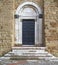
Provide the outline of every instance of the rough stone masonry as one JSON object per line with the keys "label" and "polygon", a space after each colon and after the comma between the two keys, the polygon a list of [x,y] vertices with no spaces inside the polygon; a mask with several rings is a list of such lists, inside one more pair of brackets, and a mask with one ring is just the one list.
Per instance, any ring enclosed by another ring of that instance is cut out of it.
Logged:
{"label": "rough stone masonry", "polygon": [[0,0],[0,56],[4,55],[6,53],[11,50],[12,46],[14,46],[15,42],[14,43],[15,38],[14,40],[15,32],[14,34],[15,28],[14,29],[15,22],[14,15],[16,10],[18,6],[24,2],[28,1],[33,2],[40,6],[43,11],[44,17],[43,18],[43,22],[45,35],[44,36],[45,40],[45,44],[47,48],[46,50],[51,53],[55,55],[56,56],[58,56],[58,7],[57,3],[58,5],[58,0]]}

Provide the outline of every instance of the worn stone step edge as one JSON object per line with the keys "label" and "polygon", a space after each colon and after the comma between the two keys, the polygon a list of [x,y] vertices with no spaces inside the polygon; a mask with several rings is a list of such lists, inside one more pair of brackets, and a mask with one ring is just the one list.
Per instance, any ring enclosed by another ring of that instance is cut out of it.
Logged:
{"label": "worn stone step edge", "polygon": [[19,50],[24,49],[22,50],[28,49],[26,50],[30,49],[34,49],[37,50],[35,49],[45,50],[47,48],[45,47],[12,47],[13,50],[17,50],[15,49]]}

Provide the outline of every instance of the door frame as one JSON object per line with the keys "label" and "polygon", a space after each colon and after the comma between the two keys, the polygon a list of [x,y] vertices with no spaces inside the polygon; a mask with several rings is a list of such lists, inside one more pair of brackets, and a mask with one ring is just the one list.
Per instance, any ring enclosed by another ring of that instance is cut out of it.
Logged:
{"label": "door frame", "polygon": [[[20,32],[19,41],[16,41],[17,44],[22,44],[22,19],[29,19],[30,18],[30,19],[35,19],[35,28],[39,28],[34,31],[36,32],[35,35],[37,36],[35,37],[35,43],[36,45],[39,45],[39,44],[41,45],[45,43],[43,41],[44,38],[43,38],[43,30],[42,30],[43,29],[43,21],[42,20],[43,20],[43,18],[39,18],[39,14],[42,14],[43,13],[42,10],[39,5],[36,4],[32,2],[24,2],[24,3],[22,3],[21,5],[19,5],[17,9],[15,14],[18,15],[18,18],[15,19],[16,22],[19,22],[20,25],[19,26],[21,26],[21,27],[20,27],[21,29],[19,29],[19,32]],[[24,6],[30,7],[28,5],[32,6],[33,9],[34,9],[34,11],[38,14],[32,17],[32,15],[28,17],[26,16],[21,15],[22,10],[24,9]],[[37,33],[39,34],[37,35]],[[16,37],[16,39],[18,38]],[[38,30],[38,31],[37,31]],[[37,32],[36,31],[37,31]],[[39,32],[39,33],[38,32]]]}

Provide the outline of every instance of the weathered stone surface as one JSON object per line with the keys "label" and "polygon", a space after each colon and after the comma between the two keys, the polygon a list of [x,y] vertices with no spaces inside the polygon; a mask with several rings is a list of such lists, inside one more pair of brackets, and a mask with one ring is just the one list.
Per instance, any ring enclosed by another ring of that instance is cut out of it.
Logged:
{"label": "weathered stone surface", "polygon": [[[46,46],[49,52],[55,55],[55,56],[58,56],[57,53],[58,55],[58,52],[56,48],[58,47],[58,30],[57,32],[58,24],[58,19],[57,21],[58,15],[57,17],[58,7],[56,5],[56,0],[44,0],[44,8],[45,22],[45,34],[46,38],[45,36],[46,44]],[[56,53],[56,51],[57,51],[57,52]]]}
{"label": "weathered stone surface", "polygon": [[3,65],[58,65],[58,62],[57,61],[53,61],[43,60],[2,60],[4,61],[0,61],[0,64]]}
{"label": "weathered stone surface", "polygon": [[42,11],[44,7],[44,22],[43,20],[45,27],[45,43],[48,51],[53,54],[57,56],[58,56],[57,53],[58,55],[58,49],[57,51],[58,47],[58,0],[0,0],[0,55],[2,55],[10,50],[11,50],[12,45],[14,42],[13,43],[14,39],[14,21],[15,23],[14,15],[16,10],[18,6],[24,2],[28,1],[36,3],[38,5],[39,5],[40,8],[41,6]]}
{"label": "weathered stone surface", "polygon": [[13,17],[13,0],[0,0],[0,56],[5,54],[6,53],[11,50],[12,38],[11,36],[13,31],[13,25],[12,27]]}
{"label": "weathered stone surface", "polygon": [[41,5],[43,5],[43,1],[41,0],[14,0],[14,5],[16,10],[17,8],[20,4],[21,4],[25,2],[33,2],[40,6],[40,7],[44,7]]}

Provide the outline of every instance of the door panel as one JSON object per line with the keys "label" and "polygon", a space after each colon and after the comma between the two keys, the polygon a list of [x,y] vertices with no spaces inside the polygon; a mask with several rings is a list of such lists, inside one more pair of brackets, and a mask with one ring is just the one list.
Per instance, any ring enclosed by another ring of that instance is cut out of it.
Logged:
{"label": "door panel", "polygon": [[23,45],[34,45],[35,43],[35,20],[33,19],[23,19],[22,22],[22,41]]}

